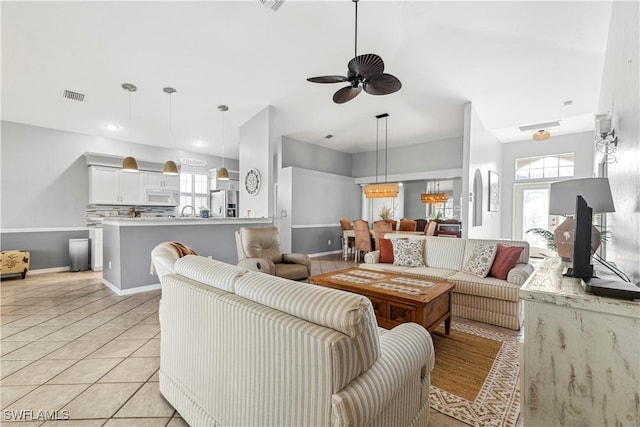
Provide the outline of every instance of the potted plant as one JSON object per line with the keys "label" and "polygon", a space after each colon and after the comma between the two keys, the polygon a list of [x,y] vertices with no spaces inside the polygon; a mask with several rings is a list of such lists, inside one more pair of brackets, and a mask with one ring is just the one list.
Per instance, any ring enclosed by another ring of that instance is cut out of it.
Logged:
{"label": "potted plant", "polygon": [[378,211],[378,215],[382,220],[386,220],[391,219],[391,218],[393,214],[393,209],[390,207],[385,206],[387,205],[382,205]]}

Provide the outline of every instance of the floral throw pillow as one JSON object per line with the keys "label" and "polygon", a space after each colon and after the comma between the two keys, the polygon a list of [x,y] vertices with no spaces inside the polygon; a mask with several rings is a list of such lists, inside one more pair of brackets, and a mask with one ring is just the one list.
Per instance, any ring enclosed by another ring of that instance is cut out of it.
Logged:
{"label": "floral throw pillow", "polygon": [[423,245],[424,244],[422,240],[414,239],[392,239],[393,251],[393,259],[394,257],[393,265],[412,267],[417,267],[424,266]]}
{"label": "floral throw pillow", "polygon": [[496,253],[496,244],[488,244],[486,245],[480,245],[476,246],[471,256],[465,264],[462,271],[465,272],[470,273],[482,278],[486,277],[490,270]]}

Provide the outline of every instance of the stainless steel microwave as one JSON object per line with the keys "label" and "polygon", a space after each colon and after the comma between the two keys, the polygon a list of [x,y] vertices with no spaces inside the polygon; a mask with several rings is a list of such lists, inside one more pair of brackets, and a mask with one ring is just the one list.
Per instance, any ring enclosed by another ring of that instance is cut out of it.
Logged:
{"label": "stainless steel microwave", "polygon": [[146,188],[145,191],[145,205],[166,206],[177,206],[179,203],[179,192],[175,190],[158,189],[154,189]]}

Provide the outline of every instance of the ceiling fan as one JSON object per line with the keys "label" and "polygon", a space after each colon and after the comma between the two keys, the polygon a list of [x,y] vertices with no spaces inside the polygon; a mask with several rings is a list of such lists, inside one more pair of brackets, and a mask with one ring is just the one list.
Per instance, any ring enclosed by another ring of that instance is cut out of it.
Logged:
{"label": "ceiling fan", "polygon": [[354,98],[364,89],[365,92],[372,95],[385,95],[393,93],[399,90],[403,86],[398,78],[390,74],[384,73],[384,63],[381,57],[375,54],[369,54],[357,55],[357,19],[358,0],[352,0],[355,4],[355,39],[354,58],[349,61],[347,76],[331,75],[308,78],[307,81],[315,83],[335,83],[348,82],[349,86],[344,87],[335,92],[333,99],[334,103],[342,104]]}

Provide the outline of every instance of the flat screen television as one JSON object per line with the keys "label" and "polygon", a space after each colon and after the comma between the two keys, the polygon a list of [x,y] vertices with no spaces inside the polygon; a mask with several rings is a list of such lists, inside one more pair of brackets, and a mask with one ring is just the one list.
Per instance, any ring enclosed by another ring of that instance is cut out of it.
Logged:
{"label": "flat screen television", "polygon": [[592,210],[587,204],[583,197],[579,195],[576,198],[575,223],[574,243],[573,252],[573,266],[568,275],[573,277],[580,278],[587,281],[593,277],[593,267],[591,263],[591,242],[592,220]]}

